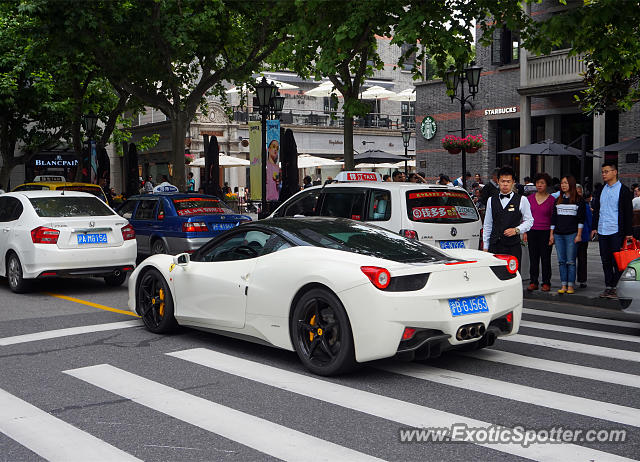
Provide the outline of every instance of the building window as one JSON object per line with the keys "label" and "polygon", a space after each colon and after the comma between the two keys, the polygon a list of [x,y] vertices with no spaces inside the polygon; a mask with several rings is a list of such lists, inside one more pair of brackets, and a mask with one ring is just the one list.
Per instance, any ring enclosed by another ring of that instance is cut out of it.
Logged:
{"label": "building window", "polygon": [[409,128],[415,128],[415,102],[410,102],[402,101],[401,104],[401,118],[402,124],[407,126]]}
{"label": "building window", "polygon": [[337,108],[338,102],[334,99],[333,102],[331,97],[324,97],[323,99],[323,103],[324,113],[327,114],[337,111],[338,107]]}
{"label": "building window", "polygon": [[402,66],[402,71],[412,71],[415,65],[416,57],[415,45],[407,44],[403,44],[401,47],[401,55],[403,56],[407,53],[412,49],[414,50],[407,56],[406,56]]}
{"label": "building window", "polygon": [[520,54],[519,49],[519,41],[520,39],[519,32],[510,30],[505,27],[497,29],[493,32],[492,47],[491,53],[493,65],[505,65],[518,63]]}

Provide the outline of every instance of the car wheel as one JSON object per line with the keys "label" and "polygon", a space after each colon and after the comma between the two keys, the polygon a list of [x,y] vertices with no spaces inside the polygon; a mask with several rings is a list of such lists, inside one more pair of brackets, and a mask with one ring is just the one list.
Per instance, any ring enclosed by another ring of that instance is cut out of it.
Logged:
{"label": "car wheel", "polygon": [[116,274],[112,274],[104,277],[105,282],[107,286],[116,287],[122,285],[126,279],[127,275],[128,274],[124,271],[119,271],[117,275]]}
{"label": "car wheel", "polygon": [[172,296],[169,288],[163,276],[156,269],[149,269],[141,275],[140,281],[136,289],[136,308],[148,330],[155,333],[168,333],[175,329],[178,325],[174,316],[174,308]]}
{"label": "car wheel", "polygon": [[347,315],[339,299],[329,290],[319,288],[310,290],[302,296],[295,306],[290,327],[295,349],[305,367],[316,374],[328,376],[347,372],[355,367],[355,358],[352,333]]}
{"label": "car wheel", "polygon": [[167,254],[168,252],[166,246],[162,240],[158,239],[153,242],[151,249],[151,253],[152,255],[159,254]]}
{"label": "car wheel", "polygon": [[24,279],[21,263],[18,257],[15,253],[10,253],[7,258],[6,267],[6,273],[10,289],[16,293],[25,293],[29,288],[29,282]]}

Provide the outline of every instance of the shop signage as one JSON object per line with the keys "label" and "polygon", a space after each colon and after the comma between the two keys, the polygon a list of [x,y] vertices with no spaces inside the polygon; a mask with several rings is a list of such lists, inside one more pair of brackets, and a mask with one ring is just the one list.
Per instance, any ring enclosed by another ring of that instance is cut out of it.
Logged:
{"label": "shop signage", "polygon": [[58,154],[44,155],[40,154],[35,156],[31,158],[31,164],[35,167],[73,167],[78,166],[79,162],[78,158],[74,155],[70,154]]}
{"label": "shop signage", "polygon": [[437,129],[437,125],[435,120],[430,116],[425,116],[422,121],[421,126],[421,133],[425,139],[430,140],[435,136]]}
{"label": "shop signage", "polygon": [[484,114],[485,116],[492,115],[497,115],[513,113],[519,112],[518,111],[517,105],[513,107],[494,108],[492,109],[485,109]]}

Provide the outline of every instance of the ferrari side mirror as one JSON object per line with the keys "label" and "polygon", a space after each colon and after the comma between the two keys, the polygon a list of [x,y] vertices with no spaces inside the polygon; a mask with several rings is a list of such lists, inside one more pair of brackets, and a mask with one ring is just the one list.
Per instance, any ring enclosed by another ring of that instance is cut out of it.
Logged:
{"label": "ferrari side mirror", "polygon": [[173,257],[173,263],[180,266],[186,266],[188,265],[190,261],[190,257],[188,253],[183,253],[177,255]]}

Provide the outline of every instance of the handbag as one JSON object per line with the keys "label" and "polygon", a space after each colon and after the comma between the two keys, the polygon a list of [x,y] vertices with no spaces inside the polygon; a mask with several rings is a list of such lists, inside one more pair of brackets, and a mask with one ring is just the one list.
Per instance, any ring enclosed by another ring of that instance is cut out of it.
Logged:
{"label": "handbag", "polygon": [[621,250],[613,253],[615,261],[619,270],[620,271],[624,271],[629,262],[637,258],[640,258],[640,242],[633,238],[629,240],[625,240],[622,245]]}

